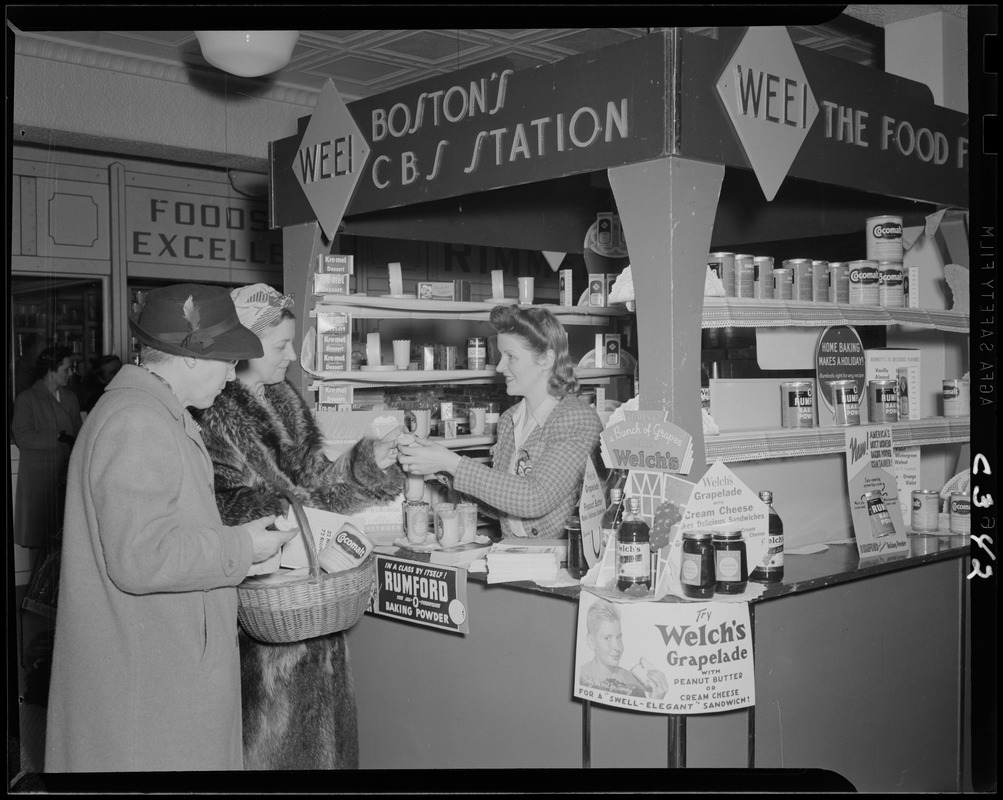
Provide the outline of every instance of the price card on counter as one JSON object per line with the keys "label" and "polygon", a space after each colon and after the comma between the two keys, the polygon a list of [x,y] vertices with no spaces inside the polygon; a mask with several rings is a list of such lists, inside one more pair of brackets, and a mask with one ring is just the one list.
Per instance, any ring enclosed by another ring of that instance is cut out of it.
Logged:
{"label": "price card on counter", "polygon": [[377,554],[376,590],[366,611],[371,614],[389,617],[409,623],[462,634],[469,633],[466,571],[455,567],[418,562]]}
{"label": "price card on counter", "polygon": [[656,602],[617,603],[583,590],[580,597],[577,637],[574,696],[612,707],[659,714],[692,714],[713,713],[756,705],[752,633],[748,603],[666,603]]}

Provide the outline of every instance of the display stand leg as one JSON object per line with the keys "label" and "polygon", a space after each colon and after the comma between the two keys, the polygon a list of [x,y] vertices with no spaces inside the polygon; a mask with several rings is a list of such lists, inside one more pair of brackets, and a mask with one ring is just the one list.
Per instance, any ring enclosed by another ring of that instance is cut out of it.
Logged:
{"label": "display stand leg", "polygon": [[686,764],[686,715],[668,715],[668,760],[667,767],[672,768],[684,768]]}
{"label": "display stand leg", "polygon": [[583,700],[582,727],[582,768],[591,768],[591,702],[587,700]]}
{"label": "display stand leg", "polygon": [[[747,712],[748,722],[748,768],[752,769],[755,765],[755,705],[749,707]],[[752,650],[753,654],[753,664],[755,661],[755,605],[750,603],[749,608]]]}

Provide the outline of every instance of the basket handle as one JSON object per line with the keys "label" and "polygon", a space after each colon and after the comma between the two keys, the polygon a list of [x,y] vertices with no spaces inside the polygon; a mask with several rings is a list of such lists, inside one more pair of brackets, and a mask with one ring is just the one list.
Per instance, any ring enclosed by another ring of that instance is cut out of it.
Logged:
{"label": "basket handle", "polygon": [[304,543],[309,563],[310,583],[317,583],[320,578],[320,566],[313,534],[301,502],[292,492],[284,488],[278,491],[288,500],[293,511]]}

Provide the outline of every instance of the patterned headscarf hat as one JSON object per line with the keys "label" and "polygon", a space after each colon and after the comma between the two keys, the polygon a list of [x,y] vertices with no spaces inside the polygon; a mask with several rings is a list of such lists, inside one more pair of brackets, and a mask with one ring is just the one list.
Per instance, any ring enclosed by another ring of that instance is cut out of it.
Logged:
{"label": "patterned headscarf hat", "polygon": [[241,323],[259,337],[278,319],[284,309],[292,308],[294,304],[293,296],[283,294],[262,282],[232,290],[231,296]]}

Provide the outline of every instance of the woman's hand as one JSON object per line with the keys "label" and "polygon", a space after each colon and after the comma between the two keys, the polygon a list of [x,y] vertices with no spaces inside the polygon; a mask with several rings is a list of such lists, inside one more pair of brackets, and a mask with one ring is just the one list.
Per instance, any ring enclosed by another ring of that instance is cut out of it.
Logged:
{"label": "woman's hand", "polygon": [[405,472],[423,475],[429,475],[440,473],[454,474],[461,456],[451,450],[429,440],[416,437],[412,437],[413,441],[398,441],[398,460]]}
{"label": "woman's hand", "polygon": [[397,442],[403,433],[403,428],[399,425],[395,430],[378,441],[374,446],[374,458],[379,469],[385,470],[398,460]]}

